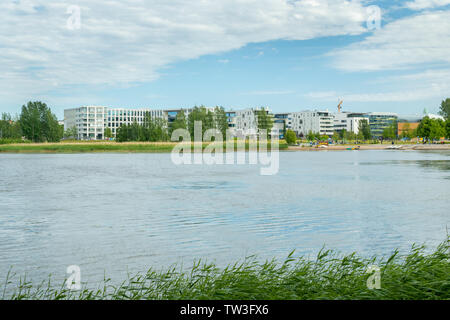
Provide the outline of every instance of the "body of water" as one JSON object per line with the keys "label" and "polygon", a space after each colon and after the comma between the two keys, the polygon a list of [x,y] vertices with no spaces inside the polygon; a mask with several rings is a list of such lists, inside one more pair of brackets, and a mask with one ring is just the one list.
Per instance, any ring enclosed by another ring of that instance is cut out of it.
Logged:
{"label": "body of water", "polygon": [[363,255],[389,255],[396,247],[405,252],[414,243],[436,245],[446,238],[446,226],[450,226],[450,152],[384,151],[338,151],[332,152],[280,152],[280,170],[276,176],[261,176],[257,165],[173,165],[168,154],[0,154],[0,283],[11,267],[19,275],[26,274],[35,281],[41,281],[51,274],[57,279],[65,279],[67,265],[81,266],[82,281],[100,282],[105,274],[113,279],[122,280],[130,273],[144,272],[151,267],[163,269],[173,264],[191,265],[194,259],[206,259],[222,266],[256,254],[260,259],[285,258],[294,248],[297,255],[314,255],[324,246],[347,253],[355,251]]}

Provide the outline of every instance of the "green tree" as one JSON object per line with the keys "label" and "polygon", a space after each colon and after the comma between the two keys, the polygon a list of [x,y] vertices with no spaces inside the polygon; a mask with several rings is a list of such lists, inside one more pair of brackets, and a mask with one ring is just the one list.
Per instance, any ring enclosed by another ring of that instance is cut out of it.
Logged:
{"label": "green tree", "polygon": [[446,131],[446,126],[445,122],[440,119],[432,119],[427,116],[422,119],[417,129],[417,135],[428,140],[436,140],[446,136],[447,132]]}
{"label": "green tree", "polygon": [[63,130],[59,124],[56,117],[47,106],[45,103],[39,102],[28,102],[27,106],[23,105],[20,117],[20,125],[23,133],[26,138],[34,142],[41,142],[45,141],[52,142],[57,142],[63,137]]}
{"label": "green tree", "polygon": [[369,123],[367,119],[363,119],[359,121],[358,128],[358,132],[361,133],[361,137],[364,141],[366,140],[370,140],[372,136]]}
{"label": "green tree", "polygon": [[450,139],[450,118],[447,118],[446,123],[445,121],[446,135],[447,139]]}
{"label": "green tree", "polygon": [[257,126],[259,132],[262,130],[266,130],[268,136],[270,134],[273,127],[273,119],[263,107],[259,110],[256,110],[255,113],[256,116]]}
{"label": "green tree", "polygon": [[286,132],[285,137],[286,143],[291,144],[295,144],[297,139],[295,132],[289,129]]}
{"label": "green tree", "polygon": [[228,129],[228,118],[225,111],[223,107],[216,107],[214,110],[214,114],[216,127],[222,134],[224,141],[226,138],[226,132]]}
{"label": "green tree", "polygon": [[443,116],[445,119],[449,119],[450,115],[450,98],[447,98],[441,102],[441,104],[439,114]]}
{"label": "green tree", "polygon": [[[192,141],[195,137],[194,136],[194,129],[195,121],[200,121],[202,124],[202,136],[203,138],[205,131],[210,128],[208,128],[208,125],[206,120],[208,111],[207,111],[206,107],[202,106],[199,107],[195,106],[189,114],[188,119],[188,128]],[[208,122],[211,122],[210,118]]]}
{"label": "green tree", "polygon": [[175,119],[173,123],[171,124],[170,129],[170,133],[178,129],[187,129],[187,121],[184,110],[182,108],[177,114]]}
{"label": "green tree", "polygon": [[20,125],[20,123],[17,119],[13,119],[10,114],[6,113],[3,113],[0,122],[0,139],[19,139],[22,137],[22,133]]}
{"label": "green tree", "polygon": [[104,134],[105,138],[112,138],[113,136],[113,134],[111,128],[107,127],[104,131]]}
{"label": "green tree", "polygon": [[384,139],[388,139],[393,140],[397,138],[397,131],[398,126],[397,121],[393,121],[390,125],[383,130],[382,136]]}

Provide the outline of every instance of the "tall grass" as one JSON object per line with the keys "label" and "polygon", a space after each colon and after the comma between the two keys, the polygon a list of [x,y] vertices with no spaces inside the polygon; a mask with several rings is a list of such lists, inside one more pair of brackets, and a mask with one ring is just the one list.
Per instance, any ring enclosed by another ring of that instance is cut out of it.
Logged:
{"label": "tall grass", "polygon": [[[362,258],[355,253],[348,255],[341,255],[329,250],[321,250],[315,259],[294,258],[292,253],[282,262],[273,261],[259,262],[254,258],[247,259],[243,262],[230,265],[222,269],[211,263],[196,262],[190,270],[184,271],[177,267],[173,267],[163,273],[153,270],[133,276],[119,285],[114,285],[106,277],[96,290],[84,288],[79,291],[68,290],[62,285],[54,288],[49,279],[35,286],[29,281],[22,279],[19,285],[12,290],[6,286],[11,286],[12,280],[7,280],[3,294],[3,299],[167,299],[171,300],[186,299],[241,299],[245,300],[262,299],[340,299],[450,299],[450,267],[448,247],[449,238],[430,253],[426,253],[423,246],[413,246],[409,254],[401,256],[397,250],[389,257]],[[377,265],[381,271],[381,289],[368,289],[367,282],[369,275],[366,271],[370,265]]]}
{"label": "tall grass", "polygon": [[[16,144],[0,145],[0,153],[81,153],[104,152],[140,152],[144,153],[151,152],[171,152],[177,143],[167,142],[157,142],[153,143],[139,142],[122,143],[114,142],[103,142],[72,142],[50,143],[38,143]],[[289,147],[284,142],[280,142],[279,147],[280,151]],[[244,146],[245,150],[249,150],[249,144],[247,141]],[[204,148],[210,143],[203,143],[203,148]],[[270,143],[267,144],[267,149],[270,150]],[[193,144],[190,145],[193,151]],[[235,149],[237,149],[237,144],[235,144]],[[225,150],[225,142],[224,144],[224,152]]]}

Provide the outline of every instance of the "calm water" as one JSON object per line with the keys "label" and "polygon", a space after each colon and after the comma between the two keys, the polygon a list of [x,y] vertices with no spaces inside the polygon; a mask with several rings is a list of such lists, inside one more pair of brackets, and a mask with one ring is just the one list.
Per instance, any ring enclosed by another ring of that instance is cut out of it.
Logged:
{"label": "calm water", "polygon": [[190,265],[194,259],[204,258],[222,265],[256,254],[262,259],[275,257],[283,258],[294,248],[297,254],[315,254],[323,245],[344,252],[357,251],[363,255],[390,254],[395,247],[406,251],[413,242],[435,245],[446,238],[446,225],[450,226],[450,152],[380,151],[340,152],[285,152],[280,154],[280,172],[274,176],[260,176],[258,166],[174,166],[168,154],[104,154],[44,155],[0,154],[0,284],[11,266],[20,275],[26,274],[36,281],[44,279],[51,273],[57,279],[64,279],[67,266],[74,264],[81,266],[83,281],[99,282],[105,273],[116,280],[124,279],[126,274],[146,271],[149,267],[164,268],[174,263]]}

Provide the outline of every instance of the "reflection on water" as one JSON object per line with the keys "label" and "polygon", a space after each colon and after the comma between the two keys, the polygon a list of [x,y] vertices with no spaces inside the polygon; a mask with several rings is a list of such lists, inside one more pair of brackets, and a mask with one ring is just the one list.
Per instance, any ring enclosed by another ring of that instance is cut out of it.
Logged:
{"label": "reflection on water", "polygon": [[364,255],[389,254],[395,247],[405,251],[413,242],[434,245],[444,239],[446,225],[450,225],[449,200],[450,182],[448,178],[450,164],[448,152],[422,152],[346,151],[342,152],[286,152],[280,154],[280,172],[274,176],[259,176],[259,167],[250,165],[176,166],[171,163],[169,154],[118,154],[26,155],[0,154],[0,277],[6,274],[11,265],[18,274],[28,273],[33,279],[43,280],[51,273],[58,279],[64,278],[67,265],[81,266],[83,281],[99,282],[105,274],[117,280],[124,279],[128,273],[141,272],[151,267],[164,268],[174,263],[191,264],[194,259],[204,258],[224,265],[253,254],[262,258],[283,258],[294,248],[297,254],[315,254],[323,245],[346,252],[357,251]]}
{"label": "reflection on water", "polygon": [[[441,170],[446,171],[450,171],[450,160],[388,160],[384,161],[384,163],[392,165],[415,165],[420,166],[424,168],[428,168]],[[379,162],[363,162],[365,163],[360,163],[363,165],[379,165]]]}

